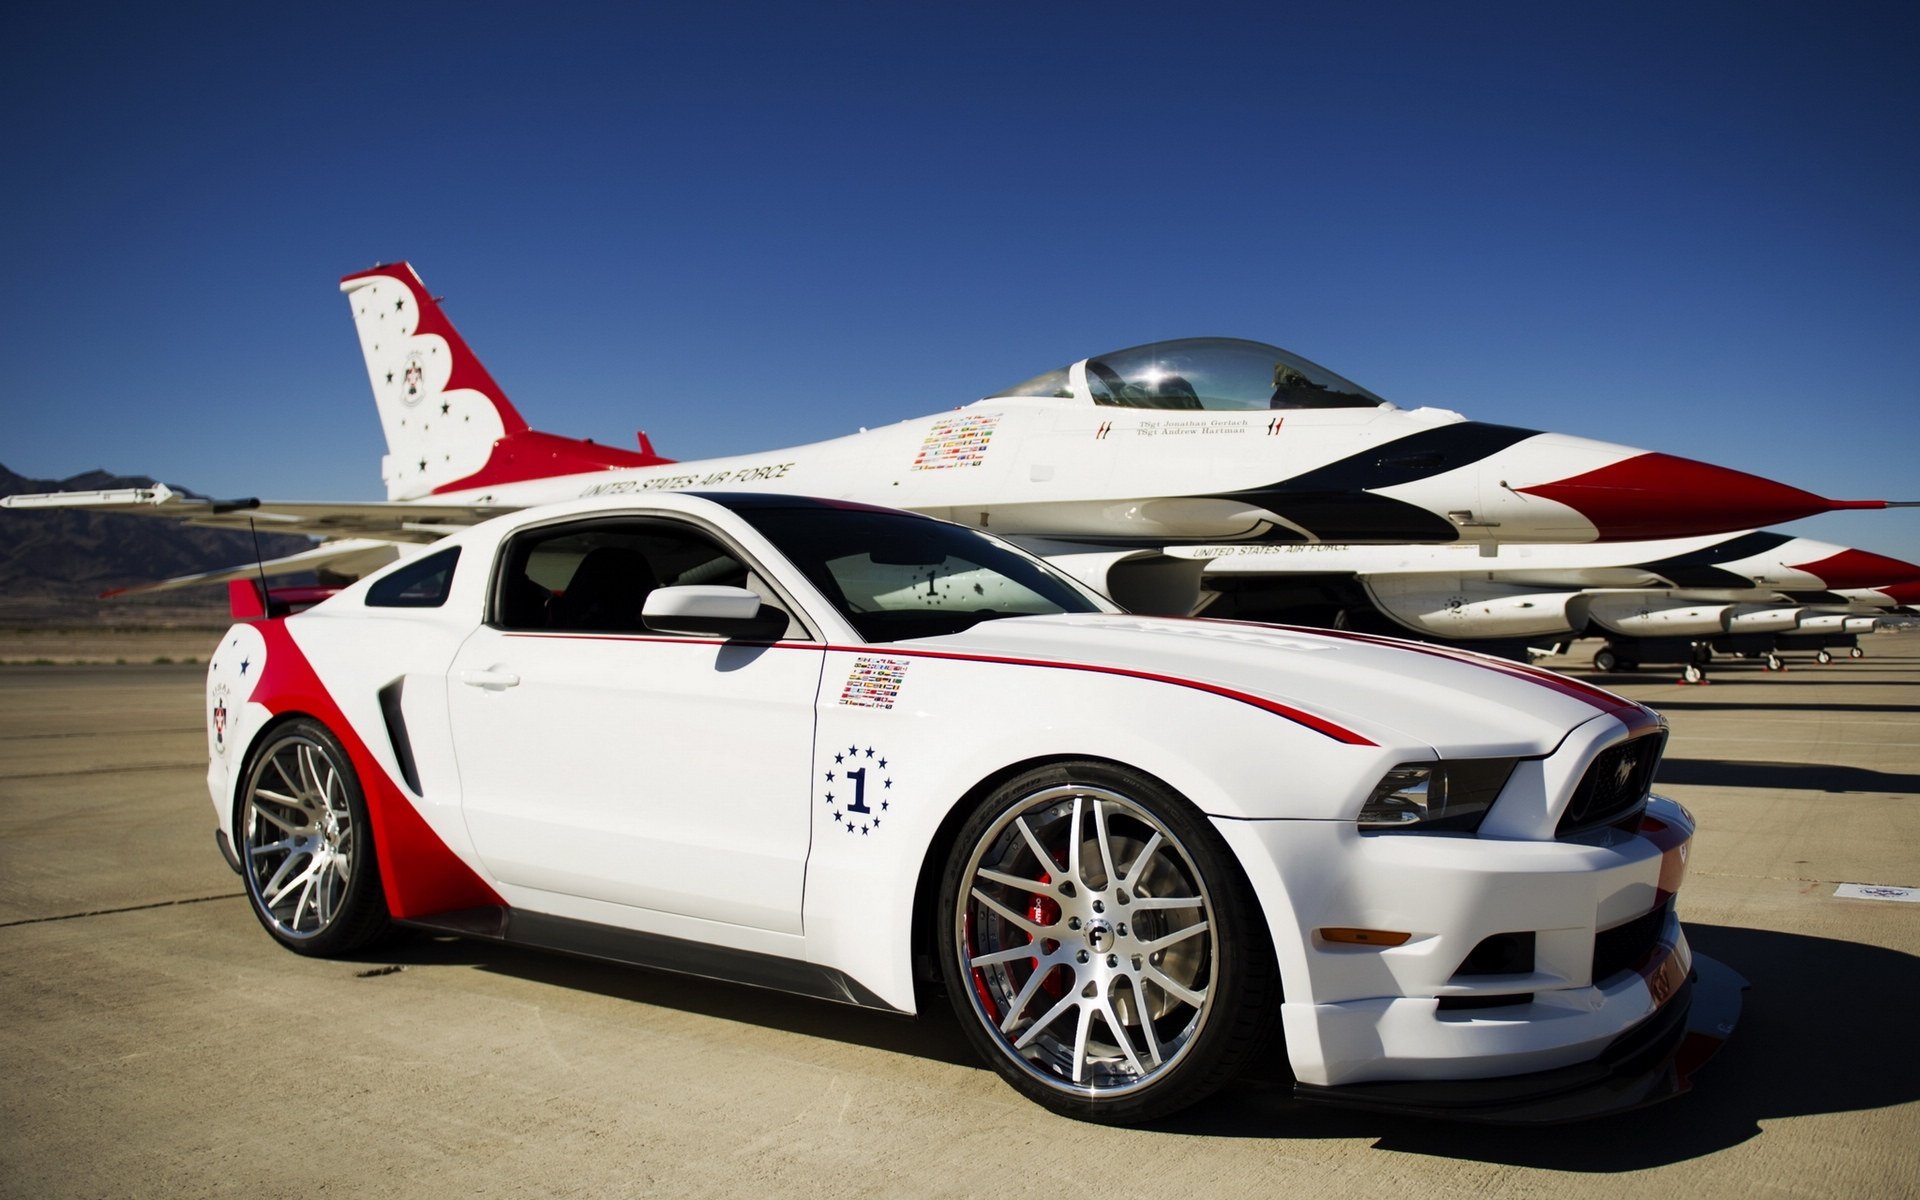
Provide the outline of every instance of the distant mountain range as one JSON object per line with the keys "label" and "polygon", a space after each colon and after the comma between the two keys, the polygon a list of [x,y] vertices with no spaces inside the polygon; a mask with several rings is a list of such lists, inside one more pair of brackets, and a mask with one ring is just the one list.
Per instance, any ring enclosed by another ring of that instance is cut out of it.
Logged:
{"label": "distant mountain range", "polygon": [[[169,520],[72,510],[26,511],[0,511],[0,597],[11,601],[72,599],[89,601],[109,589],[253,561],[256,554],[254,539],[246,532],[201,528]],[[0,495],[152,486],[155,481],[145,476],[116,476],[97,470],[62,480],[28,479],[0,465]],[[212,586],[165,593],[167,607],[225,609],[225,587]],[[308,538],[262,533],[258,553],[268,558],[294,553],[313,545]],[[76,606],[92,613],[94,604]],[[26,605],[40,611],[45,604]],[[0,606],[19,610],[21,604]]]}

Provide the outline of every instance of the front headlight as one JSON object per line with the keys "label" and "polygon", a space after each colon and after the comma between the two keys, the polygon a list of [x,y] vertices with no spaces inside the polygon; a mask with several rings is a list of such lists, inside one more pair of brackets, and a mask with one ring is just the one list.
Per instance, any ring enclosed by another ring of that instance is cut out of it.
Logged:
{"label": "front headlight", "polygon": [[1512,774],[1517,759],[1480,759],[1401,764],[1390,770],[1372,792],[1361,811],[1358,825],[1369,831],[1402,830],[1471,832],[1476,829]]}

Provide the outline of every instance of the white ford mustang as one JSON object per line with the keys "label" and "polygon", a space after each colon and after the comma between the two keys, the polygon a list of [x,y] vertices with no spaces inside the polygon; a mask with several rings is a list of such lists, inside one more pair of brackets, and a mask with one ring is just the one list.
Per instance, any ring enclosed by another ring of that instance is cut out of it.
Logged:
{"label": "white ford mustang", "polygon": [[1694,824],[1684,809],[1647,792],[1667,733],[1655,713],[1611,694],[1538,669],[1386,639],[1236,623],[1131,617],[1039,561],[976,531],[905,513],[780,496],[656,494],[522,511],[463,532],[296,615],[241,620],[225,635],[208,672],[210,783],[220,843],[272,937],[302,954],[359,952],[393,923],[593,956],[910,1013],[943,987],[979,1052],[1019,1090],[1057,1111],[1102,1121],[1148,1121],[1207,1095],[1260,1055],[1289,1068],[1302,1097],[1496,1118],[1561,1119],[1671,1095],[1738,1017],[1738,976],[1690,953],[1673,908]]}

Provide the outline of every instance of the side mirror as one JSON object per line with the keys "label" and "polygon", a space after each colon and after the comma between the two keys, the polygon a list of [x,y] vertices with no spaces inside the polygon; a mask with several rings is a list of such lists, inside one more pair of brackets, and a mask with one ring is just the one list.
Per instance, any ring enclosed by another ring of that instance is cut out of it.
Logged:
{"label": "side mirror", "polygon": [[786,630],[786,615],[778,610],[764,606],[756,593],[741,587],[704,585],[683,585],[657,588],[646,597],[641,618],[647,628],[657,632],[719,635],[726,637],[753,636],[777,636]]}

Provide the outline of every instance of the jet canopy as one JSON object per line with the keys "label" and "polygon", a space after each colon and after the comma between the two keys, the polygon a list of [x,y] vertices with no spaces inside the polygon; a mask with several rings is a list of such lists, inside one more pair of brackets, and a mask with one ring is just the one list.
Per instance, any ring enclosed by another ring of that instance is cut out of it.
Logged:
{"label": "jet canopy", "polygon": [[1155,342],[1085,359],[992,394],[992,398],[1039,397],[1078,399],[1099,405],[1151,409],[1224,410],[1376,407],[1389,403],[1366,389],[1318,365],[1270,344],[1235,338],[1194,338]]}

